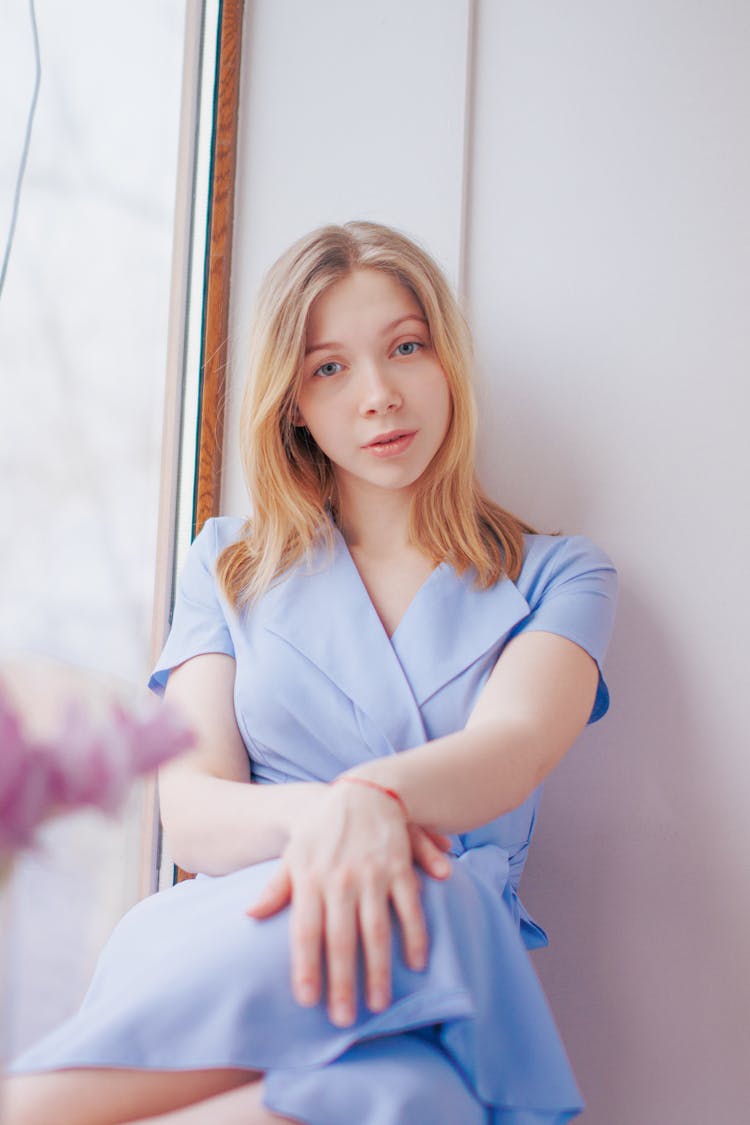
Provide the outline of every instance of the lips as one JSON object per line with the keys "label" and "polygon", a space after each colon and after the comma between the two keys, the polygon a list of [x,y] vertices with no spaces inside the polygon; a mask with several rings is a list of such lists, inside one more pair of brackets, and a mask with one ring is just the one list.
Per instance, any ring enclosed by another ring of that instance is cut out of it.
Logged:
{"label": "lips", "polygon": [[380,435],[371,442],[366,445],[365,448],[371,448],[379,446],[387,445],[396,441],[399,439],[413,436],[416,431],[399,430],[395,430]]}
{"label": "lips", "polygon": [[397,457],[406,452],[416,435],[417,431],[395,430],[380,435],[362,448],[377,459],[388,459]]}

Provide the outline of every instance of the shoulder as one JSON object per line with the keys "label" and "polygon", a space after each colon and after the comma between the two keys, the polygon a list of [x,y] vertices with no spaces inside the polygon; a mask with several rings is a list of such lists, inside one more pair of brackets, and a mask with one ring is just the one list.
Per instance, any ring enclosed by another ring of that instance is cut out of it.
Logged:
{"label": "shoulder", "polygon": [[209,563],[215,563],[217,557],[227,547],[241,538],[247,522],[240,517],[226,516],[220,516],[207,519],[200,531],[195,537],[189,550],[191,556],[196,556]]}
{"label": "shoulder", "polygon": [[232,617],[231,611],[219,589],[216,577],[216,560],[222,549],[241,536],[243,520],[220,517],[208,520],[191,544],[180,567],[169,635],[149,682],[150,688],[160,694],[164,691],[171,669],[196,655],[211,653],[220,653],[235,657],[234,642],[230,625]]}
{"label": "shoulder", "polygon": [[241,538],[245,529],[247,521],[239,517],[231,516],[220,516],[208,518],[196,539],[203,538],[211,543],[215,549],[219,552]]}
{"label": "shoulder", "polygon": [[527,534],[524,538],[524,558],[521,571],[514,582],[532,608],[552,590],[571,582],[578,584],[582,581],[600,585],[610,591],[616,589],[617,573],[611,558],[602,548],[583,535],[562,536]]}
{"label": "shoulder", "polygon": [[179,588],[184,597],[195,602],[213,601],[216,596],[216,562],[223,550],[241,537],[245,522],[241,519],[232,517],[215,517],[207,520],[192,542],[180,567]]}
{"label": "shoulder", "polygon": [[608,710],[609,695],[602,671],[603,660],[611,636],[616,608],[617,576],[613,563],[605,551],[584,536],[554,536],[530,535],[526,537],[524,563],[515,584],[527,602],[529,613],[517,626],[516,633],[527,631],[543,631],[563,636],[585,650],[598,663],[599,681],[595,700],[589,721],[594,722]]}

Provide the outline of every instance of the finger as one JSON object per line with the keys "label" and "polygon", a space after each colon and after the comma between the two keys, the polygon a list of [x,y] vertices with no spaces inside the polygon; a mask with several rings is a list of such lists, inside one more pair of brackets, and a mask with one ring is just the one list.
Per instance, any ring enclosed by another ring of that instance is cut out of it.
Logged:
{"label": "finger", "polygon": [[421,970],[425,968],[427,961],[428,940],[425,920],[419,893],[419,881],[413,869],[395,880],[391,888],[391,896],[403,937],[405,961],[413,970]]}
{"label": "finger", "polygon": [[359,925],[365,965],[366,999],[369,1009],[374,1012],[384,1010],[390,1002],[391,994],[391,926],[388,900],[373,887],[364,892],[359,905]]}
{"label": "finger", "polygon": [[317,886],[309,881],[295,888],[290,921],[291,968],[292,991],[297,1002],[304,1006],[313,1006],[319,1002],[321,994],[321,948],[323,929],[323,901]]}
{"label": "finger", "polygon": [[337,891],[327,897],[325,909],[325,926],[326,960],[328,975],[328,1008],[331,1021],[338,1026],[347,1026],[354,1022],[356,1012],[355,997],[357,947],[356,909],[353,896],[347,891]]}
{"label": "finger", "polygon": [[429,833],[418,826],[411,826],[410,833],[414,862],[424,869],[426,873],[435,878],[444,879],[451,873],[451,865],[443,850],[437,844]]}
{"label": "finger", "polygon": [[290,876],[286,865],[282,862],[261,893],[254,903],[245,910],[247,914],[258,919],[268,917],[283,909],[291,900],[292,885]]}
{"label": "finger", "polygon": [[451,837],[430,828],[423,828],[422,830],[431,838],[442,851],[451,851],[453,844]]}

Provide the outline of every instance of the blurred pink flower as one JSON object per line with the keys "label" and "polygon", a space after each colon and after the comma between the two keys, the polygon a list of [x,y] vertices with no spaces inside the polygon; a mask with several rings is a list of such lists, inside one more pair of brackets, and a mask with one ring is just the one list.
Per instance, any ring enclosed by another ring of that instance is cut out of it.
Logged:
{"label": "blurred pink flower", "polygon": [[111,813],[120,805],[135,777],[152,771],[160,764],[193,745],[195,737],[172,710],[163,704],[153,705],[140,715],[114,702],[104,716],[95,719],[81,701],[73,700],[68,706],[58,731],[52,736],[33,738],[26,734],[21,717],[0,681],[0,856],[31,843],[38,826],[50,816],[84,806],[92,806]]}

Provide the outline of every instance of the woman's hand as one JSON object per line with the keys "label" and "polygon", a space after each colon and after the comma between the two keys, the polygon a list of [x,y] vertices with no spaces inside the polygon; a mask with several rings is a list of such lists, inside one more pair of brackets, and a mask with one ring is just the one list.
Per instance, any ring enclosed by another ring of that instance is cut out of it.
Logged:
{"label": "woman's hand", "polygon": [[445,837],[408,823],[398,803],[383,792],[352,783],[321,788],[304,818],[297,824],[281,857],[280,865],[259,899],[247,911],[256,920],[271,916],[291,902],[291,940],[292,986],[296,1000],[307,1007],[316,1004],[321,998],[323,957],[327,968],[329,1017],[337,1026],[348,1026],[355,1018],[358,939],[361,943],[364,957],[367,1005],[373,1012],[385,1009],[391,1001],[391,903],[401,928],[406,962],[414,971],[425,968],[428,942],[415,863],[435,878],[447,878],[452,867],[444,854],[451,842]]}

